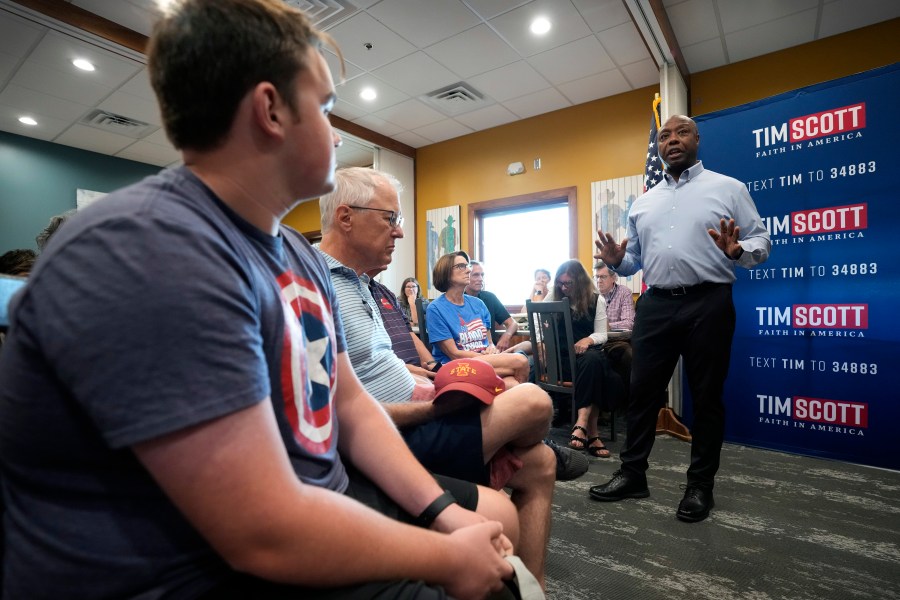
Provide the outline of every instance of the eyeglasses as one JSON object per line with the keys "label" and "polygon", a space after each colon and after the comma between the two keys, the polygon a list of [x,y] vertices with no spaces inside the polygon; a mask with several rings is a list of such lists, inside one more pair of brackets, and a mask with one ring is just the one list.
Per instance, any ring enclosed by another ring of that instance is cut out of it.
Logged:
{"label": "eyeglasses", "polygon": [[459,263],[453,265],[453,269],[462,271],[468,269],[470,265],[467,263]]}
{"label": "eyeglasses", "polygon": [[565,280],[557,280],[557,284],[562,288],[569,288],[573,284],[572,280],[563,281]]}
{"label": "eyeglasses", "polygon": [[599,281],[603,280],[607,280],[611,278],[610,277],[609,275],[597,275],[596,277],[595,275],[595,279]]}
{"label": "eyeglasses", "polygon": [[389,222],[390,227],[395,228],[402,227],[405,219],[401,214],[391,210],[382,209],[371,207],[367,207],[351,205],[347,205],[348,207],[360,210],[369,210],[387,213],[390,215],[388,223]]}

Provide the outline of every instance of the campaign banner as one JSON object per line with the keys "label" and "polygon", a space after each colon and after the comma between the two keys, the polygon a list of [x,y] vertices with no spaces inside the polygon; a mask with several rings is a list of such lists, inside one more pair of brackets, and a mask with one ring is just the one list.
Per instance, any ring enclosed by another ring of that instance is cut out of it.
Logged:
{"label": "campaign banner", "polygon": [[[752,271],[738,267],[734,293],[737,323],[725,393],[727,441],[900,470],[900,457],[896,442],[900,420],[899,369],[894,361],[900,346],[900,198],[896,182],[897,92],[900,88],[900,63],[696,118],[701,138],[699,155],[706,168],[734,177],[746,185],[771,235],[772,249],[769,260]],[[688,424],[693,420],[691,402],[685,402],[683,416]]]}

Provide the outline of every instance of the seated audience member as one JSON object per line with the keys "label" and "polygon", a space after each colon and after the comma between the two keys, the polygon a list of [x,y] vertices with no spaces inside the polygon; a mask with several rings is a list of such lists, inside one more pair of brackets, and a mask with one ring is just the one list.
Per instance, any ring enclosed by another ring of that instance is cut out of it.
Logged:
{"label": "seated audience member", "polygon": [[[465,293],[481,300],[487,307],[490,314],[492,323],[491,334],[492,340],[497,349],[502,352],[509,348],[511,339],[516,333],[518,325],[508,312],[503,304],[496,295],[484,289],[484,269],[482,264],[477,261],[470,261],[471,271],[469,284],[466,288]],[[501,334],[495,330],[502,327],[506,330]]]}
{"label": "seated audience member", "polygon": [[441,365],[434,358],[419,337],[412,330],[410,323],[397,298],[388,288],[374,278],[388,267],[384,265],[367,271],[369,290],[380,313],[384,327],[390,339],[393,353],[401,360],[412,374],[432,379]]}
{"label": "seated audience member", "polygon": [[348,361],[342,325],[331,313],[336,301],[326,267],[302,236],[279,222],[301,199],[315,198],[333,189],[334,147],[341,141],[327,118],[336,94],[321,46],[327,35],[316,31],[303,13],[279,0],[184,0],[156,25],[148,47],[148,68],[169,139],[182,151],[184,166],[165,170],[80,212],[56,234],[11,309],[12,326],[0,358],[0,460],[5,498],[3,596],[9,598],[290,598],[455,597],[475,599],[501,589],[514,570],[504,558],[518,535],[515,508],[504,494],[466,482],[431,476],[415,459],[381,407],[363,390]]}
{"label": "seated audience member", "polygon": [[529,299],[534,302],[544,301],[549,292],[549,286],[551,279],[551,275],[549,271],[545,269],[539,268],[534,273],[534,282]]}
{"label": "seated audience member", "polygon": [[0,256],[0,274],[3,274],[22,277],[27,276],[33,268],[37,255],[32,249],[15,249],[7,252]]}
{"label": "seated audience member", "polygon": [[[606,302],[607,322],[610,330],[632,331],[634,325],[635,313],[634,301],[631,290],[617,282],[618,275],[612,271],[604,263],[600,262],[595,265],[595,282],[601,295]],[[626,398],[630,387],[630,379],[632,356],[631,342],[628,338],[618,340],[608,340],[604,348],[612,367],[621,378],[624,386],[624,394]]]}
{"label": "seated audience member", "polygon": [[[608,329],[605,300],[601,297],[591,281],[590,275],[578,260],[570,260],[563,263],[555,274],[553,288],[546,301],[569,298],[574,342],[572,348],[564,347],[564,357],[569,350],[575,352],[575,406],[578,411],[570,442],[571,447],[585,450],[593,457],[608,458],[610,454],[599,437],[598,422],[601,405],[607,406],[611,397],[621,397],[622,381],[611,371],[608,359],[602,349],[608,337]],[[569,363],[564,359],[563,366]]]}
{"label": "seated audience member", "polygon": [[403,313],[412,326],[419,327],[419,318],[417,313],[416,300],[423,297],[421,293],[421,288],[417,280],[413,277],[409,277],[404,280],[401,286],[400,294],[396,297],[399,299],[399,304]]}
{"label": "seated audience member", "polygon": [[490,338],[491,316],[483,301],[463,293],[470,281],[469,257],[464,251],[458,251],[440,257],[433,268],[433,283],[436,289],[444,293],[429,305],[427,312],[428,333],[434,357],[442,364],[458,358],[480,358],[488,362],[507,383],[507,387],[527,381],[529,369],[528,360],[520,354],[500,353]]}
{"label": "seated audience member", "polygon": [[[391,340],[393,350],[396,356],[405,362],[408,370],[415,375],[433,378],[442,365],[435,360],[422,341],[412,332],[408,322],[397,304],[397,298],[385,287],[374,278],[387,267],[380,267],[368,271],[370,291],[380,312],[385,327]],[[556,456],[556,479],[563,481],[575,479],[584,474],[589,468],[589,463],[582,455],[569,448],[562,447],[546,436],[543,441],[551,448]]]}
{"label": "seated audience member", "polygon": [[36,236],[35,240],[38,246],[39,252],[43,252],[50,239],[58,230],[61,226],[67,222],[76,213],[76,209],[72,209],[61,214],[53,216],[46,227]]}
{"label": "seated audience member", "polygon": [[631,331],[634,325],[635,313],[634,302],[631,290],[617,282],[618,275],[607,267],[603,262],[595,264],[595,275],[594,279],[600,294],[606,302],[607,321],[610,330],[618,330]]}
{"label": "seated audience member", "polygon": [[[370,291],[371,279],[366,273],[380,270],[391,261],[396,240],[403,237],[399,200],[400,184],[392,175],[368,168],[340,168],[335,175],[335,190],[319,199],[322,239],[319,249],[331,271],[347,341],[349,360],[366,389],[380,402],[400,430],[413,453],[430,471],[475,482],[509,487],[519,515],[520,533],[517,550],[526,566],[543,582],[544,557],[549,531],[549,513],[557,460],[551,450],[541,441],[548,432],[552,408],[549,397],[535,385],[522,385],[506,391],[502,381],[494,377],[496,397],[490,407],[474,403],[416,401],[414,377],[395,353],[381,317],[383,306],[397,300],[384,285],[374,285],[382,299],[377,302]],[[432,393],[426,400],[434,398],[435,385],[423,378]]]}

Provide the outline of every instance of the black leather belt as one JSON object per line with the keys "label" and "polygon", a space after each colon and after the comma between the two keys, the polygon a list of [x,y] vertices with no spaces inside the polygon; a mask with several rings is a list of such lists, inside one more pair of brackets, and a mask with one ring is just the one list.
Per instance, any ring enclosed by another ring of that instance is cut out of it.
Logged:
{"label": "black leather belt", "polygon": [[650,292],[654,295],[669,297],[677,297],[711,290],[719,287],[733,285],[729,283],[705,282],[691,286],[685,286],[673,288],[650,287]]}

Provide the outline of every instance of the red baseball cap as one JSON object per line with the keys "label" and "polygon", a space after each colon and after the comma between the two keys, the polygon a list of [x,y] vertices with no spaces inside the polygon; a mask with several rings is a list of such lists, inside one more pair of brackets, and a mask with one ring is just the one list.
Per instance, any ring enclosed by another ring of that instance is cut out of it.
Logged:
{"label": "red baseball cap", "polygon": [[483,360],[470,358],[452,360],[442,366],[434,379],[435,393],[435,400],[448,392],[459,391],[472,395],[485,404],[491,405],[495,397],[506,390],[505,382],[496,373],[491,365]]}

